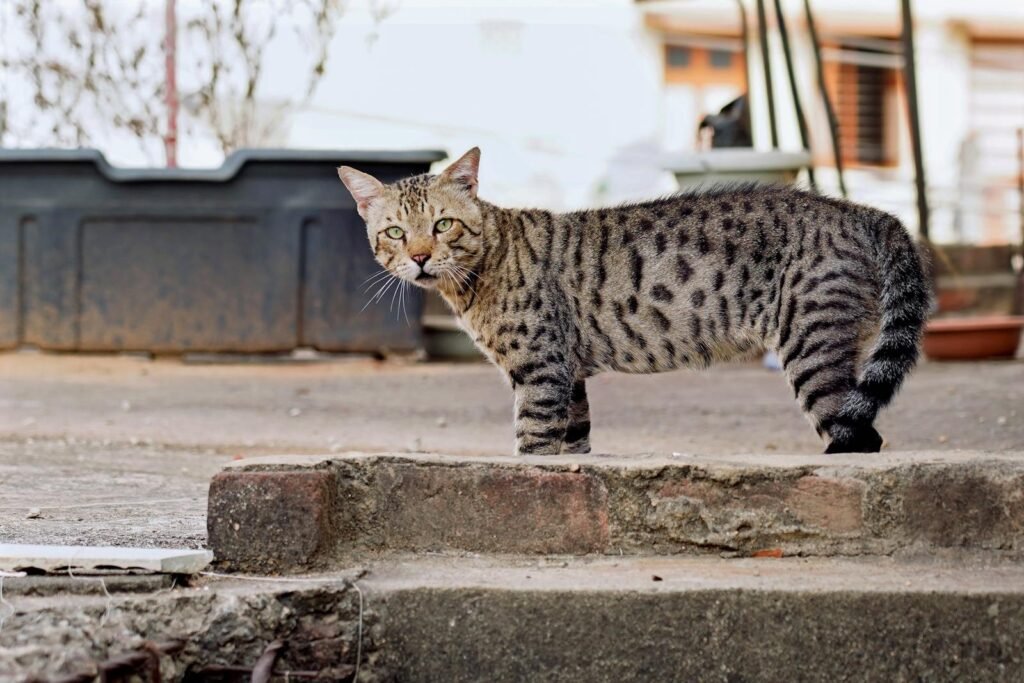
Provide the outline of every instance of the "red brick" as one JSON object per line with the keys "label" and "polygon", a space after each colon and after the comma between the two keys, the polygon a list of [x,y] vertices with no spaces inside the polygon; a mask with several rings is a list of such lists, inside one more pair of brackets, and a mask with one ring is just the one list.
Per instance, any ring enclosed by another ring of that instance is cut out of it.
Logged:
{"label": "red brick", "polygon": [[600,480],[588,474],[546,471],[539,469],[513,469],[482,467],[435,467],[395,463],[378,473],[379,501],[376,517],[381,545],[389,549],[420,550],[440,550],[453,549],[478,552],[580,554],[604,551],[608,543],[607,491]]}
{"label": "red brick", "polygon": [[851,478],[836,478],[813,476],[804,476],[799,479],[785,493],[785,500],[791,511],[804,523],[835,533],[848,533],[861,531],[864,527],[863,502],[866,485],[863,481]]}
{"label": "red brick", "polygon": [[335,475],[327,470],[299,471],[228,471],[217,474],[211,481],[208,506],[208,527],[209,545],[219,566],[250,571],[278,571],[312,567],[322,553],[331,551],[333,544],[332,524],[335,511]]}

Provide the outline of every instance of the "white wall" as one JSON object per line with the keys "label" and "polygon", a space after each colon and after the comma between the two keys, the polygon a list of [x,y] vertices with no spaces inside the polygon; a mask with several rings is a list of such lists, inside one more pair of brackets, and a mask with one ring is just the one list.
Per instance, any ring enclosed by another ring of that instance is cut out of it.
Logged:
{"label": "white wall", "polygon": [[[365,11],[358,8],[347,16],[337,38],[325,76],[312,105],[293,119],[288,144],[298,147],[399,149],[414,147],[439,147],[457,155],[475,144],[482,147],[481,195],[500,202],[561,208],[583,206],[603,197],[615,201],[631,193],[643,195],[670,188],[651,155],[660,136],[661,63],[659,42],[644,30],[639,13],[630,0],[599,0],[551,5],[487,2],[439,4],[407,0],[379,29],[378,39],[370,45],[364,38],[370,25]],[[620,173],[610,179],[608,169],[614,157]],[[623,180],[621,172],[628,167],[632,172]]]}

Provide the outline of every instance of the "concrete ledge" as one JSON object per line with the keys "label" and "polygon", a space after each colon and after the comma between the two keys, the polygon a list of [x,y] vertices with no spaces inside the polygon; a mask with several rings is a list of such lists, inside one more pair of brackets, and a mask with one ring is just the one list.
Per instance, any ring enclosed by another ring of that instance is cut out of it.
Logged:
{"label": "concrete ledge", "polygon": [[817,559],[741,560],[661,558],[602,558],[584,567],[571,560],[568,567],[498,566],[494,563],[413,561],[381,568],[367,576],[368,600],[384,614],[382,664],[394,680],[477,681],[487,671],[487,680],[632,681],[883,681],[1022,680],[1024,660],[1017,635],[1024,626],[1023,572],[1020,567],[901,565],[880,557],[863,563]]}
{"label": "concrete ledge", "polygon": [[96,662],[139,650],[145,641],[180,640],[189,643],[183,651],[160,662],[165,681],[187,679],[207,665],[251,666],[271,640],[285,641],[278,669],[320,671],[325,680],[348,680],[358,664],[360,681],[709,681],[1024,681],[1024,656],[1019,639],[1024,626],[1024,566],[1016,562],[908,562],[889,559],[632,557],[544,559],[394,555],[348,571],[281,579],[200,578],[195,585],[142,595],[90,595],[10,596],[0,637],[0,681],[61,680],[96,672]]}
{"label": "concrete ledge", "polygon": [[882,555],[919,549],[951,548],[1019,555],[1024,547],[1024,453],[952,453],[837,457],[816,456],[648,457],[571,456],[471,458],[437,455],[351,454],[331,457],[287,456],[239,461],[215,477],[211,485],[208,523],[211,548],[221,566],[250,571],[286,571],[329,567],[346,558],[370,552],[461,552],[503,554],[609,554],[664,555],[711,552],[732,555]]}

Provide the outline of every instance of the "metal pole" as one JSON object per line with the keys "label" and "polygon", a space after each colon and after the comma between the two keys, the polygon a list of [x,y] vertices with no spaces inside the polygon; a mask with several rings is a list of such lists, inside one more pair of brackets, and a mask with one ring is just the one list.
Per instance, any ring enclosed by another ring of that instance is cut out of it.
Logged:
{"label": "metal pole", "polygon": [[1016,275],[1016,286],[1013,313],[1019,315],[1024,314],[1024,128],[1017,128],[1018,173],[1018,195],[1020,219],[1020,238],[1018,254],[1013,259],[1013,265]]}
{"label": "metal pole", "polygon": [[839,122],[831,98],[828,92],[824,76],[823,62],[821,55],[821,46],[811,8],[810,0],[804,0],[805,13],[817,70],[817,82],[824,105],[829,126],[834,158],[840,191],[844,198],[848,196],[844,176]]}
{"label": "metal pole", "polygon": [[778,148],[778,136],[771,68],[767,38],[767,27],[764,0],[757,0],[758,26],[759,39],[765,76],[767,100],[772,144],[773,150]]}
{"label": "metal pole", "polygon": [[[802,147],[810,153],[810,143],[807,125],[795,77],[792,57],[786,24],[780,0],[775,0],[774,5],[787,71]],[[808,180],[812,190],[816,190],[816,184],[812,159],[807,168]]]}
{"label": "metal pole", "polygon": [[736,0],[736,5],[739,12],[743,48],[744,70],[746,89],[746,106],[744,112],[744,121],[746,129],[752,136],[751,117],[751,96],[750,73],[749,44],[749,26],[747,14],[742,0]]}
{"label": "metal pole", "polygon": [[165,9],[165,102],[167,110],[167,129],[164,138],[166,166],[172,168],[177,167],[177,124],[179,103],[176,82],[176,17],[175,0],[166,0]]}
{"label": "metal pole", "polygon": [[915,168],[915,179],[920,236],[925,240],[929,240],[929,210],[926,192],[926,178],[923,160],[916,81],[916,68],[913,33],[913,19],[910,0],[901,0],[902,24],[902,40],[904,64],[905,95],[907,99],[911,139]]}
{"label": "metal pole", "polygon": [[1022,260],[1021,267],[1024,271],[1024,128],[1017,128],[1018,155],[1018,184],[1019,202],[1020,224],[1020,256]]}

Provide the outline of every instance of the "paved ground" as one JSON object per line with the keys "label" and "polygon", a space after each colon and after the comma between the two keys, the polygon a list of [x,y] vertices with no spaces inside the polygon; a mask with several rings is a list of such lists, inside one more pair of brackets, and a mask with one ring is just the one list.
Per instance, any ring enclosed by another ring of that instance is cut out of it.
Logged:
{"label": "paved ground", "polygon": [[[363,360],[283,364],[189,365],[176,360],[14,353],[0,355],[0,540],[23,542],[93,542],[199,546],[204,542],[205,491],[209,477],[231,458],[277,452],[320,453],[327,451],[431,451],[461,454],[503,454],[512,448],[511,395],[494,369],[480,365],[402,365]],[[647,377],[603,376],[589,381],[596,451],[624,454],[683,452],[708,454],[817,452],[823,447],[797,408],[781,376],[752,365],[722,367],[706,373],[677,373]],[[1024,362],[923,365],[878,427],[895,450],[963,449],[1002,451],[1024,449]]]}

